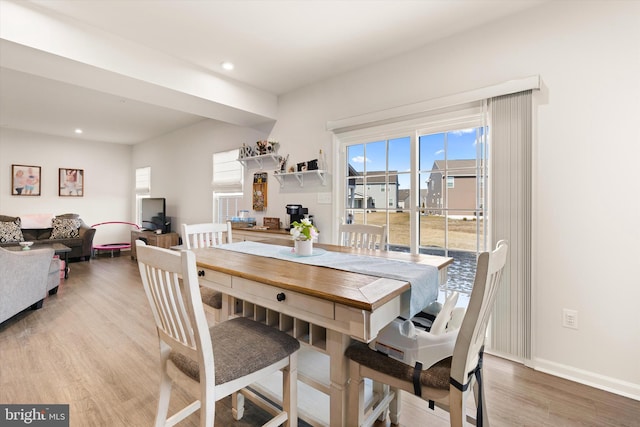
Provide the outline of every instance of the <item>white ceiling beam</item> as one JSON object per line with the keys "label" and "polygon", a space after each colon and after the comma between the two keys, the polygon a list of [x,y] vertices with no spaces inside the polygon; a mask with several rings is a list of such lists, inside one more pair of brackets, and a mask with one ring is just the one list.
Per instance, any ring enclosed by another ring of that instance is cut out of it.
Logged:
{"label": "white ceiling beam", "polygon": [[160,106],[238,125],[251,126],[275,120],[277,111],[277,96],[231,80],[165,54],[111,35],[103,31],[62,16],[58,16],[30,4],[2,1],[0,18],[0,66]]}

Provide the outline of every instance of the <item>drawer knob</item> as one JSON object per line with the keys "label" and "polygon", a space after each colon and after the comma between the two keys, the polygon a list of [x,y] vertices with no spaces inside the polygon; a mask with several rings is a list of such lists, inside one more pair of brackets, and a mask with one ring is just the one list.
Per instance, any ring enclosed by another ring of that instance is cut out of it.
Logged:
{"label": "drawer knob", "polygon": [[204,277],[205,275],[205,271],[203,270],[199,270],[198,272],[198,276],[200,277]]}
{"label": "drawer knob", "polygon": [[280,302],[285,300],[286,299],[286,295],[285,294],[281,292],[282,293],[278,293],[276,297],[277,301],[281,301]]}

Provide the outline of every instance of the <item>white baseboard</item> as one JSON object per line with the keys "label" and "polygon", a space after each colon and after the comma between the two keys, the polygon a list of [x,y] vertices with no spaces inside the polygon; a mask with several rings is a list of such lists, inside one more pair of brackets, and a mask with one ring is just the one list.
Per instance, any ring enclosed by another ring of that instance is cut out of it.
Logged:
{"label": "white baseboard", "polygon": [[599,389],[626,397],[640,401],[640,384],[636,384],[598,374],[573,367],[542,359],[535,359],[531,367],[536,370],[542,372]]}

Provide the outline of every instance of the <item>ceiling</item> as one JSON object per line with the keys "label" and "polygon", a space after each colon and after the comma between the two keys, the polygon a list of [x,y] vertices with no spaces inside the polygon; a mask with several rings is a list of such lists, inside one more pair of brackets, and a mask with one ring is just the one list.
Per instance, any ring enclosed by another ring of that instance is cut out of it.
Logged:
{"label": "ceiling", "polygon": [[[75,22],[174,57],[190,65],[275,95],[280,95],[316,82],[402,54],[438,40],[540,4],[545,0],[416,0],[332,1],[300,0],[278,1],[170,0],[104,1],[34,0],[30,3],[50,14],[61,14]],[[149,139],[202,120],[202,116],[147,103],[6,68],[0,68],[0,126],[81,139],[131,144]],[[229,73],[221,68],[222,61],[232,61],[236,68]],[[72,133],[77,126],[86,130],[81,137]]]}

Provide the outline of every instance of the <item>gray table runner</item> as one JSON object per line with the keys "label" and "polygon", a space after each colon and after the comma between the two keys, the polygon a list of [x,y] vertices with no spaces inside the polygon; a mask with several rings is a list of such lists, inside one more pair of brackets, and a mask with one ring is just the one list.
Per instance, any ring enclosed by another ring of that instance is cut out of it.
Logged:
{"label": "gray table runner", "polygon": [[[438,269],[434,266],[419,264],[413,262],[370,256],[327,251],[315,247],[313,256],[296,256],[292,250],[293,248],[256,242],[246,241],[217,246],[221,249],[284,260],[303,264],[326,267],[384,278],[408,281],[411,285],[410,312],[407,317],[412,317],[432,302],[438,298]],[[403,313],[404,317],[408,313]]]}

